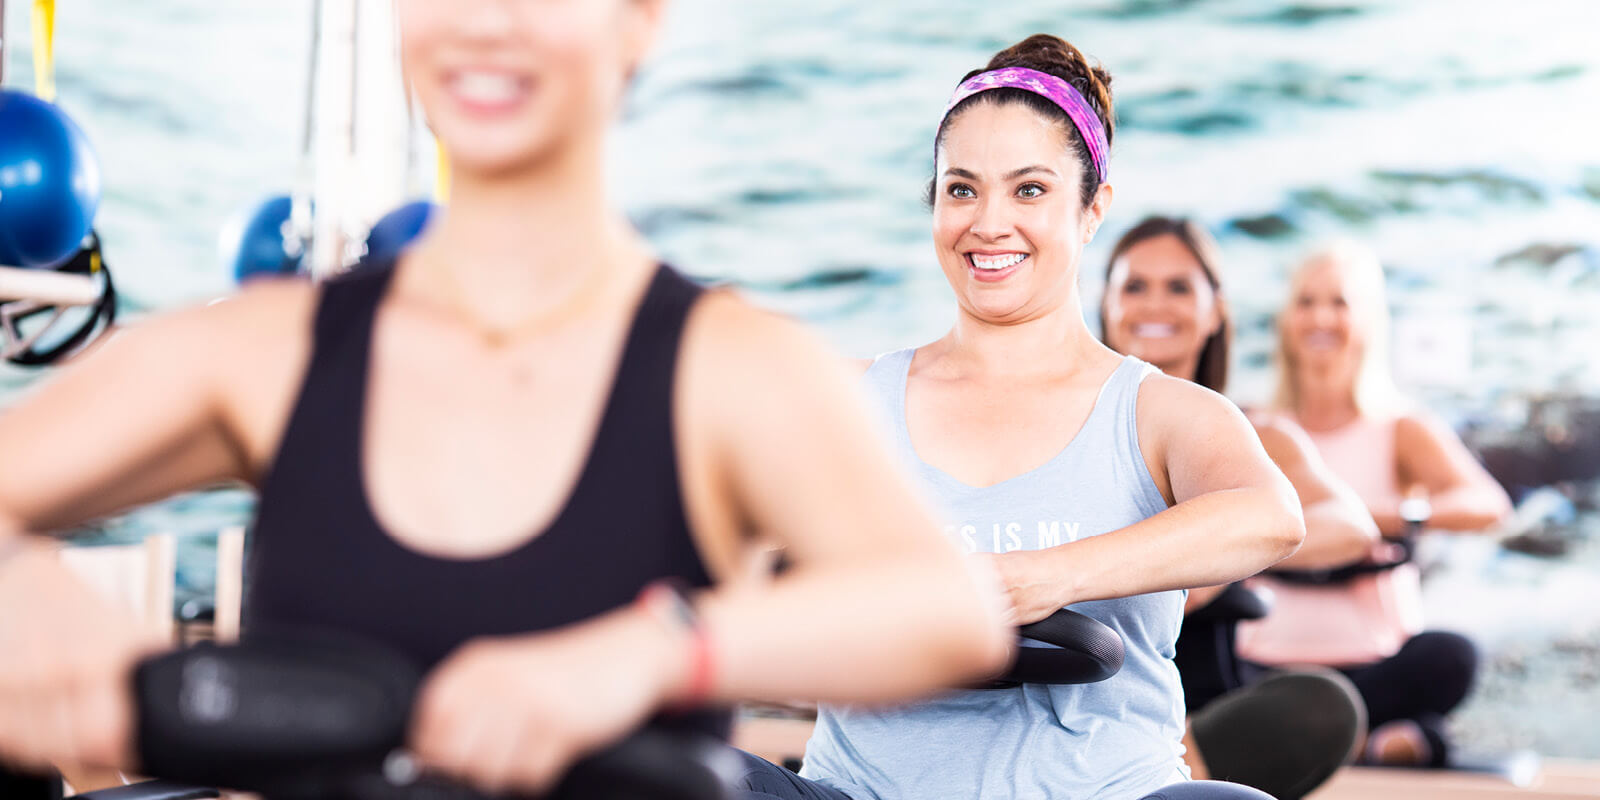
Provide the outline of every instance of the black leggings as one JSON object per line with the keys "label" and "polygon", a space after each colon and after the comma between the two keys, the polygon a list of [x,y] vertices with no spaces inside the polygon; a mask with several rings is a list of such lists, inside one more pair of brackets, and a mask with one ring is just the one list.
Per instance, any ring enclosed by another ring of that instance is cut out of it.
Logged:
{"label": "black leggings", "polygon": [[[1373,664],[1339,669],[1356,685],[1366,704],[1371,729],[1398,719],[1416,719],[1418,715],[1445,715],[1458,706],[1470,691],[1478,669],[1478,650],[1468,638],[1451,632],[1427,631],[1410,638],[1395,655]],[[1201,626],[1185,626],[1179,640],[1177,661],[1183,680],[1188,708],[1194,712],[1228,691],[1254,683],[1276,668],[1236,658],[1233,649],[1232,623],[1217,623]]]}
{"label": "black leggings", "polygon": [[1340,670],[1356,685],[1368,708],[1369,731],[1396,720],[1409,720],[1418,724],[1433,750],[1433,767],[1447,764],[1449,746],[1444,727],[1444,716],[1461,704],[1471,689],[1478,669],[1478,652],[1472,642],[1459,634],[1440,631],[1428,631],[1411,638],[1394,656],[1371,665]]}
{"label": "black leggings", "polygon": [[[1426,631],[1411,638],[1395,655],[1374,664],[1340,669],[1355,685],[1367,707],[1369,731],[1393,721],[1408,720],[1417,724],[1433,749],[1432,767],[1447,764],[1449,744],[1443,717],[1460,705],[1471,689],[1478,669],[1478,650],[1466,637],[1446,631]],[[1206,636],[1192,636],[1187,659],[1184,655],[1184,642],[1180,639],[1179,664],[1184,680],[1188,708],[1195,711],[1232,688],[1257,682],[1275,668],[1235,658],[1231,650],[1231,635],[1223,636],[1208,630]]]}
{"label": "black leggings", "polygon": [[[732,797],[736,800],[854,800],[845,794],[799,776],[790,771],[751,754],[736,751],[745,761],[741,779],[736,782]],[[1271,800],[1270,796],[1253,789],[1239,785],[1212,781],[1195,781],[1171,785],[1144,796],[1139,800]]]}

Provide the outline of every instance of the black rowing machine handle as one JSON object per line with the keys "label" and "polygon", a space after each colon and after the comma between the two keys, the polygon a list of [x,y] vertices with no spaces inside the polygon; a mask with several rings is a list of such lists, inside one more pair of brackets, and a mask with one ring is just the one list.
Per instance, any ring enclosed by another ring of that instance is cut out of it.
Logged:
{"label": "black rowing machine handle", "polygon": [[[1125,654],[1123,640],[1117,632],[1105,624],[1078,612],[1063,609],[1042,620],[1020,627],[1016,659],[1007,671],[985,688],[1008,688],[1027,683],[1052,684],[1082,684],[1103,681],[1115,675],[1121,668]],[[1046,646],[1029,645],[1029,640]]]}
{"label": "black rowing machine handle", "polygon": [[[358,800],[477,800],[487,795],[412,774],[396,777],[395,763],[405,763],[402,750],[420,677],[404,660],[382,647],[326,637],[298,636],[291,639],[257,640],[230,646],[204,646],[154,657],[136,668],[134,693],[138,717],[136,745],[142,772],[191,785],[220,786],[288,798],[349,797]],[[721,800],[737,763],[720,743],[657,731],[643,731],[575,765],[552,798],[650,798],[654,800]]]}

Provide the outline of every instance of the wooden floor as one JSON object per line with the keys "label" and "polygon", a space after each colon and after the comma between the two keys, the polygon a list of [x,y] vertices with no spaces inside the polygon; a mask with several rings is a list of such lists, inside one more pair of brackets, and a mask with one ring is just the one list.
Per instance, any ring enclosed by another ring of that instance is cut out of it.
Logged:
{"label": "wooden floor", "polygon": [[[1540,759],[1538,775],[1526,787],[1519,787],[1498,776],[1460,772],[1359,768],[1346,768],[1311,796],[1312,800],[1600,800],[1600,762],[1554,759]],[[736,723],[733,740],[734,745],[777,764],[802,756],[813,725],[810,719],[768,717],[742,715]]]}
{"label": "wooden floor", "polygon": [[1445,800],[1450,797],[1465,800],[1514,800],[1521,798],[1548,800],[1595,800],[1600,797],[1600,763],[1552,759],[1544,759],[1538,776],[1527,787],[1517,787],[1500,777],[1467,773],[1386,769],[1350,768],[1343,770],[1317,792],[1310,796],[1310,800]]}

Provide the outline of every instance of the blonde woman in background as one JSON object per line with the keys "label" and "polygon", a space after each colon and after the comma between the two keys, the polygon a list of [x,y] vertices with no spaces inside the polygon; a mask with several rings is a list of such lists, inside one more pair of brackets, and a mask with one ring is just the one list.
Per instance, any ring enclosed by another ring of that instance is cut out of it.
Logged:
{"label": "blonde woman in background", "polygon": [[[1332,472],[1355,489],[1383,533],[1368,562],[1389,561],[1414,524],[1450,531],[1479,531],[1491,527],[1510,510],[1508,497],[1445,423],[1404,399],[1393,381],[1388,348],[1389,318],[1382,268],[1375,254],[1358,244],[1341,242],[1320,248],[1304,259],[1291,280],[1290,302],[1279,318],[1277,409],[1301,425]],[[1309,662],[1338,667],[1356,684],[1367,704],[1371,729],[1366,756],[1377,762],[1444,766],[1449,754],[1443,716],[1460,704],[1470,690],[1478,662],[1473,643],[1456,633],[1422,631],[1420,576],[1414,565],[1407,563],[1322,585],[1274,583],[1280,607],[1265,620],[1240,627],[1239,650],[1244,659],[1266,665]]]}

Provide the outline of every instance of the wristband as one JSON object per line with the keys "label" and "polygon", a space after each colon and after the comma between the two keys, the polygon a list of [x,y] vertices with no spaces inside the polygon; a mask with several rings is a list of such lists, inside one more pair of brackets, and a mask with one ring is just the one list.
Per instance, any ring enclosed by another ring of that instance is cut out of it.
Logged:
{"label": "wristband", "polygon": [[1411,526],[1422,527],[1431,519],[1432,509],[1430,501],[1425,497],[1418,496],[1408,498],[1401,501],[1397,510],[1398,514],[1403,521]]}
{"label": "wristband", "polygon": [[690,640],[690,658],[689,679],[680,706],[693,707],[701,705],[710,697],[715,672],[710,638],[686,590],[677,582],[661,579],[646,586],[639,595],[635,605],[688,635]]}

